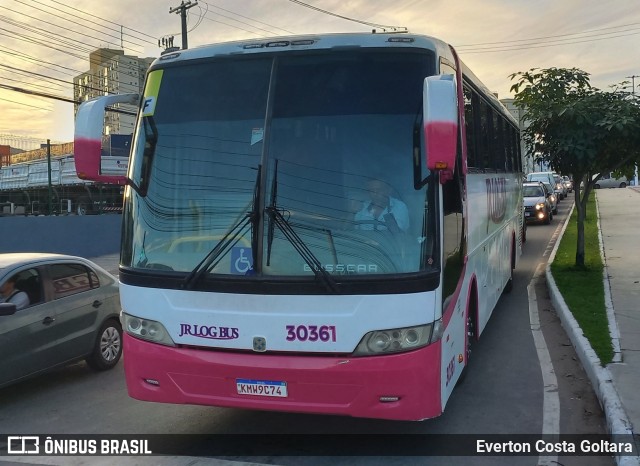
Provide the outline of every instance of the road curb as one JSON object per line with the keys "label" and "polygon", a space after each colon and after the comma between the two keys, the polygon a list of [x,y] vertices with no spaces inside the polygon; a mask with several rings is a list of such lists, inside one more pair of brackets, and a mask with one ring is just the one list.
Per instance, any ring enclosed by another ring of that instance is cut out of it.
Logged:
{"label": "road curb", "polygon": [[611,284],[609,278],[609,272],[607,264],[607,260],[601,226],[601,221],[599,205],[597,201],[597,194],[593,193],[596,197],[596,207],[598,230],[598,237],[600,250],[600,254],[603,265],[603,272],[604,294],[607,316],[614,354],[612,359],[612,363],[622,363],[622,353],[620,343],[620,334],[617,322],[615,318],[615,313],[611,290]]}
{"label": "road curb", "polygon": [[[631,423],[622,405],[618,393],[613,384],[612,375],[606,367],[602,367],[599,359],[564,300],[552,276],[551,267],[563,236],[576,204],[573,204],[568,214],[557,241],[551,253],[545,272],[548,287],[552,303],[561,321],[562,325],[570,339],[595,391],[597,397],[604,412],[608,429],[613,441],[631,438],[633,431]],[[614,456],[618,466],[640,466],[640,456]],[[609,284],[605,283],[605,290]]]}

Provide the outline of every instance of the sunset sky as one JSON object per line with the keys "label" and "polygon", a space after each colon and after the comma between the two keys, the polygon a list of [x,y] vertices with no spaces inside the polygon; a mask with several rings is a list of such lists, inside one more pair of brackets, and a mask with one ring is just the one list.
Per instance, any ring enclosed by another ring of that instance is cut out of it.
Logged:
{"label": "sunset sky", "polygon": [[[371,23],[407,27],[410,32],[435,36],[455,45],[461,58],[487,86],[502,98],[509,97],[510,74],[536,67],[577,67],[591,74],[591,84],[604,89],[640,73],[640,8],[636,1],[619,0],[433,0],[306,0],[307,4],[336,14]],[[169,13],[170,8],[180,5],[177,0],[112,0],[108,2],[85,0],[0,0],[0,85],[13,86],[72,98],[72,77],[88,70],[88,52],[100,47],[119,48],[124,43],[125,53],[142,57],[159,57],[158,38],[175,34],[174,45],[180,45],[180,16]],[[331,32],[368,32],[371,27],[316,11],[289,0],[207,0],[188,10],[189,48],[208,43],[282,35]],[[73,139],[73,104],[32,96],[0,88],[0,133],[65,142]],[[640,86],[640,77],[635,77],[635,84]]]}

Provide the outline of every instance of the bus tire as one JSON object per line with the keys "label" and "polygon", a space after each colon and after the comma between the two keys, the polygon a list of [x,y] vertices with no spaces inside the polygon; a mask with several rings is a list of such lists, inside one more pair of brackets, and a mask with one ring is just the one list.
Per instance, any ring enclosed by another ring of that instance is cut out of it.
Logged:
{"label": "bus tire", "polygon": [[87,364],[93,369],[99,371],[103,371],[111,369],[117,364],[121,357],[123,347],[122,328],[119,322],[115,319],[108,319],[101,326],[96,339],[93,350],[90,356],[86,358]]}

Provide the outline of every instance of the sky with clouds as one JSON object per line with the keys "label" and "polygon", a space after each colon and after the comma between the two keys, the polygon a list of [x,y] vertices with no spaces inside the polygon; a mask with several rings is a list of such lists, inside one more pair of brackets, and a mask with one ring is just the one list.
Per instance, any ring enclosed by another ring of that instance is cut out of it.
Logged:
{"label": "sky with clouds", "polygon": [[[431,35],[447,41],[456,47],[461,58],[487,86],[502,98],[510,97],[510,74],[536,67],[577,67],[591,74],[591,84],[603,89],[640,73],[640,4],[634,0],[458,0],[306,0],[307,4],[344,16],[372,23],[407,27],[410,32]],[[111,0],[107,2],[94,0],[0,0],[0,136],[6,134],[64,142],[73,140],[73,104],[5,90],[1,86],[12,86],[72,98],[72,77],[88,70],[88,56],[90,51],[100,47],[119,48],[122,42],[127,54],[148,57],[159,57],[158,37],[174,34],[176,46],[180,44],[180,16],[169,13],[170,8],[179,6],[178,0]],[[309,9],[290,0],[202,0],[188,11],[189,48],[207,43],[295,34],[334,32],[368,32],[370,27]]]}

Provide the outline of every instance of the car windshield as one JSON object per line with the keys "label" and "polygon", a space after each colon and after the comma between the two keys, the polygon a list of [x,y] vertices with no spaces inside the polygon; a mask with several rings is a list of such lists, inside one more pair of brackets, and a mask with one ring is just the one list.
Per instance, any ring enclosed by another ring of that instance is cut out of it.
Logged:
{"label": "car windshield", "polygon": [[544,193],[542,187],[538,186],[524,186],[523,189],[523,196],[526,197],[543,197]]}
{"label": "car windshield", "polygon": [[[306,55],[219,59],[152,71],[148,82],[156,82],[155,109],[140,115],[132,155],[131,177],[137,185],[148,184],[145,192],[127,191],[122,265],[141,270],[183,271],[193,275],[209,274],[243,276],[250,280],[272,276],[313,277],[318,266],[330,274],[348,277],[411,273],[437,269],[436,241],[428,241],[427,234],[435,232],[435,182],[414,188],[412,158],[415,126],[420,123],[423,77],[433,73],[433,58],[425,52],[335,52]],[[153,131],[153,156],[150,160],[147,131]]]}

